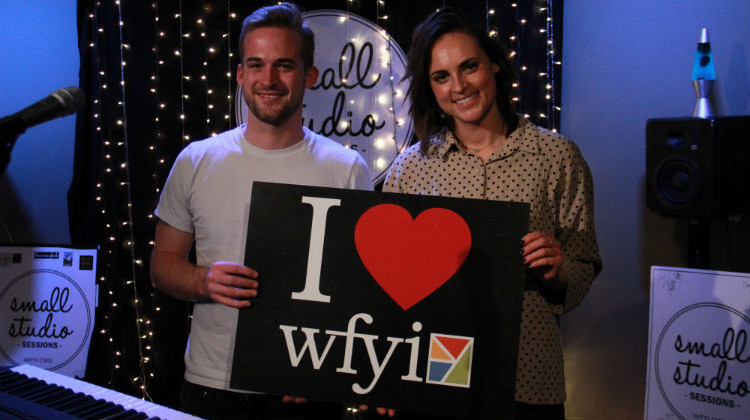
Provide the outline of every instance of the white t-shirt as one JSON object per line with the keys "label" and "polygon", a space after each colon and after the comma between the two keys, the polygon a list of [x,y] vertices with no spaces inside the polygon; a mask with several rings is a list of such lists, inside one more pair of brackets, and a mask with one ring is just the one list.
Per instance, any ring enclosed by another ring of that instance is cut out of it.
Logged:
{"label": "white t-shirt", "polygon": [[[155,214],[163,221],[175,228],[195,235],[197,265],[207,267],[217,261],[244,262],[245,248],[251,192],[253,181],[259,181],[340,188],[372,190],[371,178],[365,162],[358,153],[305,128],[305,136],[302,141],[286,149],[268,150],[257,148],[244,139],[246,125],[242,125],[211,138],[190,143],[178,156],[163,189]],[[195,302],[189,342],[185,357],[186,369],[185,378],[190,382],[213,388],[228,389],[230,377],[238,310],[220,304],[208,302]]]}

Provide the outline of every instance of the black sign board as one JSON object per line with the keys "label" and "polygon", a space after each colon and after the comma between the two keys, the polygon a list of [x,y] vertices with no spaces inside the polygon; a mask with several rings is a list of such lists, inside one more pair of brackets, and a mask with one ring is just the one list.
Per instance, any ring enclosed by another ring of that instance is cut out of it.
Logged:
{"label": "black sign board", "polygon": [[512,417],[522,293],[525,271],[519,260],[520,239],[528,230],[529,205],[516,203],[348,190],[255,182],[252,191],[245,264],[259,271],[260,292],[250,308],[240,310],[231,379],[232,388],[356,404],[364,404],[459,418],[508,418]]}

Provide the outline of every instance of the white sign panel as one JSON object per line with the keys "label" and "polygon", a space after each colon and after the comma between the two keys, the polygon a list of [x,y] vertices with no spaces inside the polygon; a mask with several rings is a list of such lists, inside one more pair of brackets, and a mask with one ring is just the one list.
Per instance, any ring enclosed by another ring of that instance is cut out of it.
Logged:
{"label": "white sign panel", "polygon": [[[374,183],[381,182],[395,157],[410,143],[413,132],[412,122],[408,114],[409,103],[405,95],[409,83],[402,80],[406,67],[406,57],[399,45],[381,28],[358,15],[338,10],[317,10],[303,13],[306,23],[314,33],[316,44],[314,61],[320,72],[318,80],[312,88],[306,91],[303,106],[303,125],[360,153],[368,164]],[[246,122],[249,109],[238,86],[235,98],[236,117],[238,124]]]}
{"label": "white sign panel", "polygon": [[96,304],[96,250],[53,247],[16,247],[2,246],[0,252],[0,365],[13,365],[28,364],[73,377],[84,377],[87,357],[94,324],[94,312]]}
{"label": "white sign panel", "polygon": [[651,302],[648,371],[645,411],[645,420],[678,419],[703,420],[749,420],[750,414],[750,274],[667,267],[651,267]]}

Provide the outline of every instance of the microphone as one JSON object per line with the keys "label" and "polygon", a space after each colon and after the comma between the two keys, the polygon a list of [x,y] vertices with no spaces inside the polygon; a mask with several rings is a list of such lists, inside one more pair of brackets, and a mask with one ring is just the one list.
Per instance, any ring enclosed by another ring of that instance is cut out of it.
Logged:
{"label": "microphone", "polygon": [[0,135],[4,135],[16,137],[25,132],[28,128],[45,122],[55,118],[65,116],[76,112],[84,106],[86,101],[84,93],[77,87],[72,86],[57,90],[45,98],[29,106],[14,114],[0,119]]}

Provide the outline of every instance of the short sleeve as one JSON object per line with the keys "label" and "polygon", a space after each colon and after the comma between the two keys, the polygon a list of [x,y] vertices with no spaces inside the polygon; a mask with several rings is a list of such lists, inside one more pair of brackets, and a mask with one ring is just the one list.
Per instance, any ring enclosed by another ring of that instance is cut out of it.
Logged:
{"label": "short sleeve", "polygon": [[171,226],[184,232],[193,233],[194,229],[189,203],[189,194],[193,177],[193,167],[192,160],[189,153],[189,148],[185,148],[178,156],[172,168],[161,193],[158,205],[154,212],[159,218]]}

